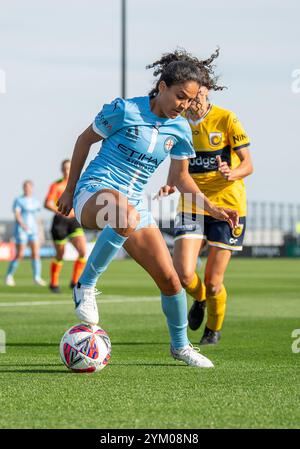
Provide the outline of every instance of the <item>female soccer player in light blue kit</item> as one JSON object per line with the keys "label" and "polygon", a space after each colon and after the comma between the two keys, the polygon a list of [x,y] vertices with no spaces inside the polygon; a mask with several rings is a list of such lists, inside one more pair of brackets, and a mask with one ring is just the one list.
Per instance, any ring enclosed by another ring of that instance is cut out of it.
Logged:
{"label": "female soccer player in light blue kit", "polygon": [[41,278],[41,265],[39,253],[39,248],[38,227],[36,218],[36,214],[41,211],[41,206],[38,200],[33,197],[33,185],[31,181],[28,180],[23,183],[23,195],[16,198],[13,204],[13,211],[15,215],[15,220],[14,237],[16,245],[16,257],[10,262],[6,276],[6,285],[11,286],[15,286],[14,274],[21,259],[23,259],[26,246],[29,244],[32,254],[32,267],[34,282],[39,285],[44,286],[46,285],[45,281]]}
{"label": "female soccer player in light blue kit", "polygon": [[[171,341],[171,356],[189,365],[199,367],[213,367],[212,362],[200,354],[198,348],[193,348],[187,337],[187,311],[186,294],[182,288],[166,245],[158,228],[151,214],[144,206],[141,200],[144,188],[149,178],[168,155],[171,155],[170,175],[180,192],[192,194],[193,200],[202,205],[216,218],[226,220],[233,226],[237,223],[237,214],[233,211],[214,207],[202,194],[188,173],[188,159],[196,156],[191,142],[192,136],[188,123],[180,114],[187,109],[195,98],[202,83],[201,65],[197,59],[183,51],[165,55],[148,68],[155,67],[154,75],[160,75],[155,87],[148,96],[126,99],[118,98],[110,104],[106,104],[90,126],[80,135],[75,145],[67,187],[58,202],[58,210],[67,216],[73,205],[74,195],[74,208],[77,220],[85,227],[91,229],[103,229],[95,245],[77,285],[73,291],[76,313],[81,320],[89,324],[97,324],[99,319],[95,296],[97,292],[95,288],[98,277],[104,272],[119,249],[124,245],[126,250],[152,277],[161,291],[162,308],[167,320]],[[91,144],[103,140],[101,149],[80,178],[81,171],[90,150]]]}

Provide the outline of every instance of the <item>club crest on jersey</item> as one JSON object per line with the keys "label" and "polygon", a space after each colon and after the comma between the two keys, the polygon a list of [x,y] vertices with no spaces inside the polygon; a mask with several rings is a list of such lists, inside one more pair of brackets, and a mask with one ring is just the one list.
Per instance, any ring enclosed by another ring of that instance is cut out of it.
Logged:
{"label": "club crest on jersey", "polygon": [[241,236],[242,233],[244,228],[244,224],[240,224],[242,223],[238,224],[236,228],[232,229],[232,235],[237,238]]}
{"label": "club crest on jersey", "polygon": [[209,141],[211,146],[219,146],[222,141],[222,133],[220,132],[213,132],[209,133]]}
{"label": "club crest on jersey", "polygon": [[169,137],[165,140],[164,144],[164,148],[165,152],[170,152],[173,147],[175,143],[175,141],[170,137]]}

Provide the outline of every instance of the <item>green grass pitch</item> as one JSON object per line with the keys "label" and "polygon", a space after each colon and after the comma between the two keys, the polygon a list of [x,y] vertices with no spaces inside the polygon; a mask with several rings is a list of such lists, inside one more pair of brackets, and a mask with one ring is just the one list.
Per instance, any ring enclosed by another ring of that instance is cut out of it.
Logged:
{"label": "green grass pitch", "polygon": [[[232,259],[225,281],[229,295],[227,313],[221,340],[217,346],[203,348],[202,352],[214,362],[215,369],[206,370],[188,367],[173,360],[169,355],[169,339],[157,288],[147,274],[131,260],[113,262],[103,277],[99,287],[103,292],[99,300],[102,327],[109,333],[112,343],[112,360],[102,372],[94,374],[76,374],[68,371],[61,362],[58,350],[60,339],[66,329],[77,323],[68,285],[72,264],[65,263],[62,276],[63,290],[62,295],[53,295],[47,289],[32,285],[29,261],[22,263],[16,275],[17,287],[11,288],[0,285],[0,328],[6,332],[6,353],[0,353],[0,428],[7,428],[191,428],[298,428],[300,424],[300,353],[292,353],[292,330],[300,328],[300,265],[298,260],[264,260]],[[188,332],[192,343],[197,344],[202,332],[201,328],[199,332]],[[3,280],[7,264],[1,262],[0,275]],[[49,261],[43,263],[44,278],[48,272]]]}

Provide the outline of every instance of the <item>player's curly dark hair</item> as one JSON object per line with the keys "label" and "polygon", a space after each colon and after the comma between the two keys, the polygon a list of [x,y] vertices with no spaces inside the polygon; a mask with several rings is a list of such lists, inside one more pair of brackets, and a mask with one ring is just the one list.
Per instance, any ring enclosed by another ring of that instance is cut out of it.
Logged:
{"label": "player's curly dark hair", "polygon": [[184,49],[177,49],[172,53],[166,53],[158,60],[151,64],[146,66],[147,69],[154,68],[153,76],[160,76],[157,82],[156,80],[155,87],[148,93],[151,98],[155,97],[159,91],[158,87],[160,82],[164,81],[168,87],[172,85],[188,81],[196,81],[200,86],[204,86],[211,90],[222,90],[226,87],[217,85],[218,78],[214,73],[214,66],[213,61],[219,56],[219,48],[217,48],[215,52],[206,60],[201,60],[189,53]]}

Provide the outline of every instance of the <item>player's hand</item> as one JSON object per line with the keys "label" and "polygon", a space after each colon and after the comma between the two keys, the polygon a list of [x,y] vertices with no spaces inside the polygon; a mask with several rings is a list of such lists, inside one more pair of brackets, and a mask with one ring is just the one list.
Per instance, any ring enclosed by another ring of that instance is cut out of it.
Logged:
{"label": "player's hand", "polygon": [[210,211],[209,209],[209,214],[218,220],[227,221],[231,228],[233,229],[238,226],[239,220],[239,216],[237,212],[231,209],[214,207]]}
{"label": "player's hand", "polygon": [[21,226],[24,231],[27,232],[29,231],[29,227],[25,224],[22,224]]}
{"label": "player's hand", "polygon": [[69,216],[70,213],[73,207],[73,193],[66,190],[65,190],[57,202],[58,212],[65,216]]}
{"label": "player's hand", "polygon": [[167,196],[175,192],[176,191],[176,187],[167,185],[163,185],[165,186],[161,187],[157,193],[153,198],[154,199],[158,199],[163,196]]}
{"label": "player's hand", "polygon": [[222,160],[220,156],[216,156],[216,158],[218,166],[218,170],[221,174],[227,181],[231,181],[233,176],[232,170],[231,169],[228,165],[227,162],[222,162]]}

